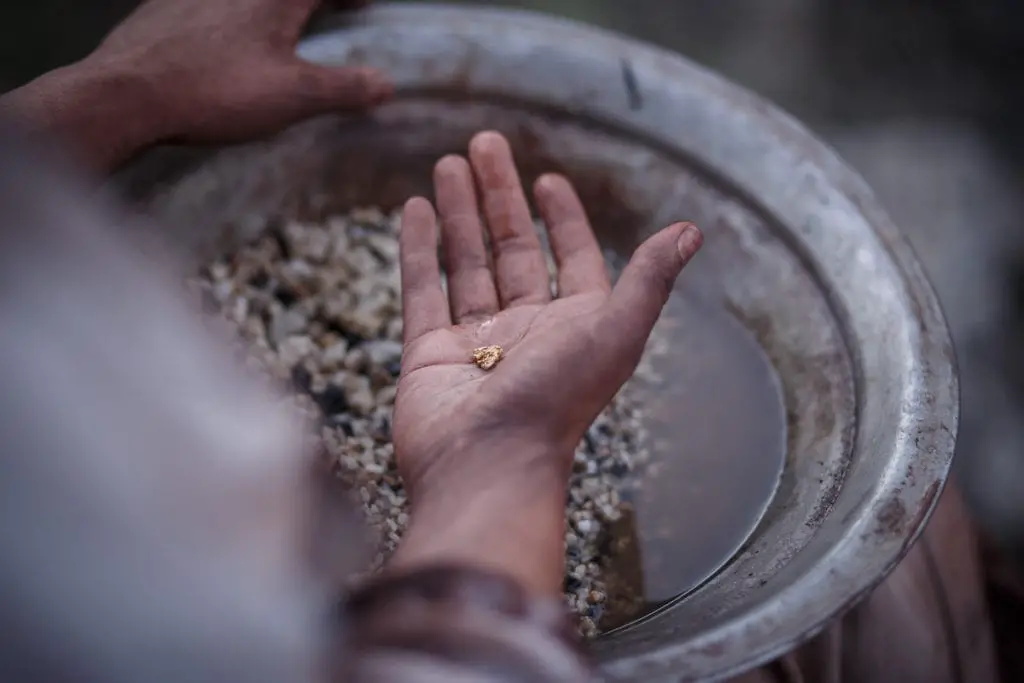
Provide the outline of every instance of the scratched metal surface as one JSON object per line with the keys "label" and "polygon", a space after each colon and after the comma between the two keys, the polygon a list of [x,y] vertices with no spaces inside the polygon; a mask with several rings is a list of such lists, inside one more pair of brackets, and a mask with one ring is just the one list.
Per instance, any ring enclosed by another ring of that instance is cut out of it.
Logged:
{"label": "scratched metal surface", "polygon": [[[950,466],[958,419],[956,364],[941,310],[914,256],[859,178],[798,124],[768,104],[678,56],[578,24],[522,13],[437,6],[382,6],[368,12],[353,26],[327,26],[301,48],[312,60],[369,63],[386,68],[399,83],[399,101],[366,118],[313,121],[266,143],[213,151],[161,150],[130,169],[118,180],[165,225],[188,257],[201,259],[250,239],[278,215],[316,215],[357,204],[399,205],[410,193],[429,192],[430,165],[443,153],[463,150],[472,132],[488,126],[508,132],[528,176],[556,167],[577,181],[604,242],[625,252],[654,227],[685,216],[698,222],[707,232],[707,249],[682,279],[672,315],[680,348],[664,371],[670,384],[657,408],[680,431],[662,433],[677,486],[657,495],[651,516],[674,516],[678,527],[695,530],[675,537],[678,554],[668,563],[693,579],[726,564],[682,600],[598,642],[595,649],[610,678],[638,681],[716,680],[761,663],[792,648],[869,591],[899,561],[929,515]],[[778,480],[774,443],[785,466]]]}

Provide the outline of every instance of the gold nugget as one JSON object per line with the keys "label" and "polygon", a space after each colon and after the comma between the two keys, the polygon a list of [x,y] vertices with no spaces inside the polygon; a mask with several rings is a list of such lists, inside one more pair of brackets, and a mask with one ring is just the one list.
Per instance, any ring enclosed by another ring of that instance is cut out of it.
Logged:
{"label": "gold nugget", "polygon": [[503,357],[503,351],[502,346],[494,345],[477,348],[472,352],[472,359],[475,364],[484,371],[488,371],[494,368]]}

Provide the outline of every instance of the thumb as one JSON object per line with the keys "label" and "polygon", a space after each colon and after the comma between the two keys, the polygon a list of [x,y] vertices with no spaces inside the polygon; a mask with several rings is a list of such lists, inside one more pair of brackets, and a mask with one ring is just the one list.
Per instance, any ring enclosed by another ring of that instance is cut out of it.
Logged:
{"label": "thumb", "polygon": [[696,226],[690,223],[676,223],[660,231],[648,239],[637,248],[614,288],[606,305],[607,321],[624,333],[622,341],[635,344],[640,354],[673,289],[676,280],[683,268],[700,248],[703,242],[703,236]]}
{"label": "thumb", "polygon": [[297,118],[306,118],[328,113],[369,108],[380,104],[393,94],[393,86],[381,72],[367,67],[343,66],[325,66],[298,60],[291,81],[293,85],[295,113]]}

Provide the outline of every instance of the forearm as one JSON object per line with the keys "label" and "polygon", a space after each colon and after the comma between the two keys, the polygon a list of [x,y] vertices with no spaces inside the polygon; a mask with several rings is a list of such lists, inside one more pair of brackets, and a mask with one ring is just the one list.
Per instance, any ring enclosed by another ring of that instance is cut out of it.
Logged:
{"label": "forearm", "polygon": [[579,635],[563,601],[565,473],[540,464],[560,461],[544,448],[538,449],[536,469],[515,474],[501,467],[500,456],[515,447],[513,443],[472,446],[487,449],[495,466],[486,473],[470,471],[479,459],[469,459],[458,480],[440,481],[421,491],[413,501],[410,526],[384,573],[351,596],[345,610],[352,654],[348,680],[358,683],[470,680],[492,683],[528,680],[540,683],[581,683],[591,680],[591,665],[580,647]]}
{"label": "forearm", "polygon": [[151,101],[149,84],[129,71],[93,63],[89,59],[52,71],[25,85],[0,97],[0,113],[29,129],[47,136],[66,147],[78,161],[99,172],[109,172],[145,148],[161,140],[158,106]]}
{"label": "forearm", "polygon": [[[501,572],[523,586],[530,594],[547,597],[561,596],[564,576],[565,510],[567,476],[549,467],[542,467],[517,475],[503,471],[499,464],[491,474],[465,472],[464,482],[471,482],[471,488],[460,482],[440,482],[439,489],[425,492],[413,501],[410,526],[388,568],[392,571],[403,571],[413,567],[441,563],[457,563],[485,570]],[[537,456],[536,462],[557,462],[561,459],[549,456]],[[495,447],[496,455],[504,451],[499,447]]]}
{"label": "forearm", "polygon": [[549,491],[545,489],[516,491],[497,489],[481,491],[479,497],[468,503],[455,498],[430,502],[412,511],[410,526],[388,569],[393,572],[438,563],[457,563],[485,570],[500,572],[513,579],[531,594],[548,597],[560,595],[564,576],[565,535],[564,518],[565,490]]}

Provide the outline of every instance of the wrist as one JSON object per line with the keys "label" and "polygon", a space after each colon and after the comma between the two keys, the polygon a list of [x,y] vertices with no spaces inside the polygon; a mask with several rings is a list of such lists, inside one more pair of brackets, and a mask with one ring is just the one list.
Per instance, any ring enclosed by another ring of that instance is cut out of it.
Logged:
{"label": "wrist", "polygon": [[458,563],[479,569],[501,572],[520,583],[529,592],[540,595],[560,595],[564,574],[565,502],[567,479],[560,468],[549,465],[565,460],[560,453],[537,452],[520,462],[534,463],[536,467],[512,471],[507,468],[510,453],[504,448],[487,449],[485,460],[495,464],[493,471],[486,476],[458,470],[427,488],[417,488],[413,497],[409,528],[389,566],[390,570],[407,570],[418,566]]}
{"label": "wrist", "polygon": [[130,68],[88,58],[82,61],[50,72],[3,97],[3,108],[28,128],[53,137],[82,162],[95,169],[104,172],[112,170],[143,149],[158,142],[164,137],[161,126],[161,116],[151,95],[151,84]]}

